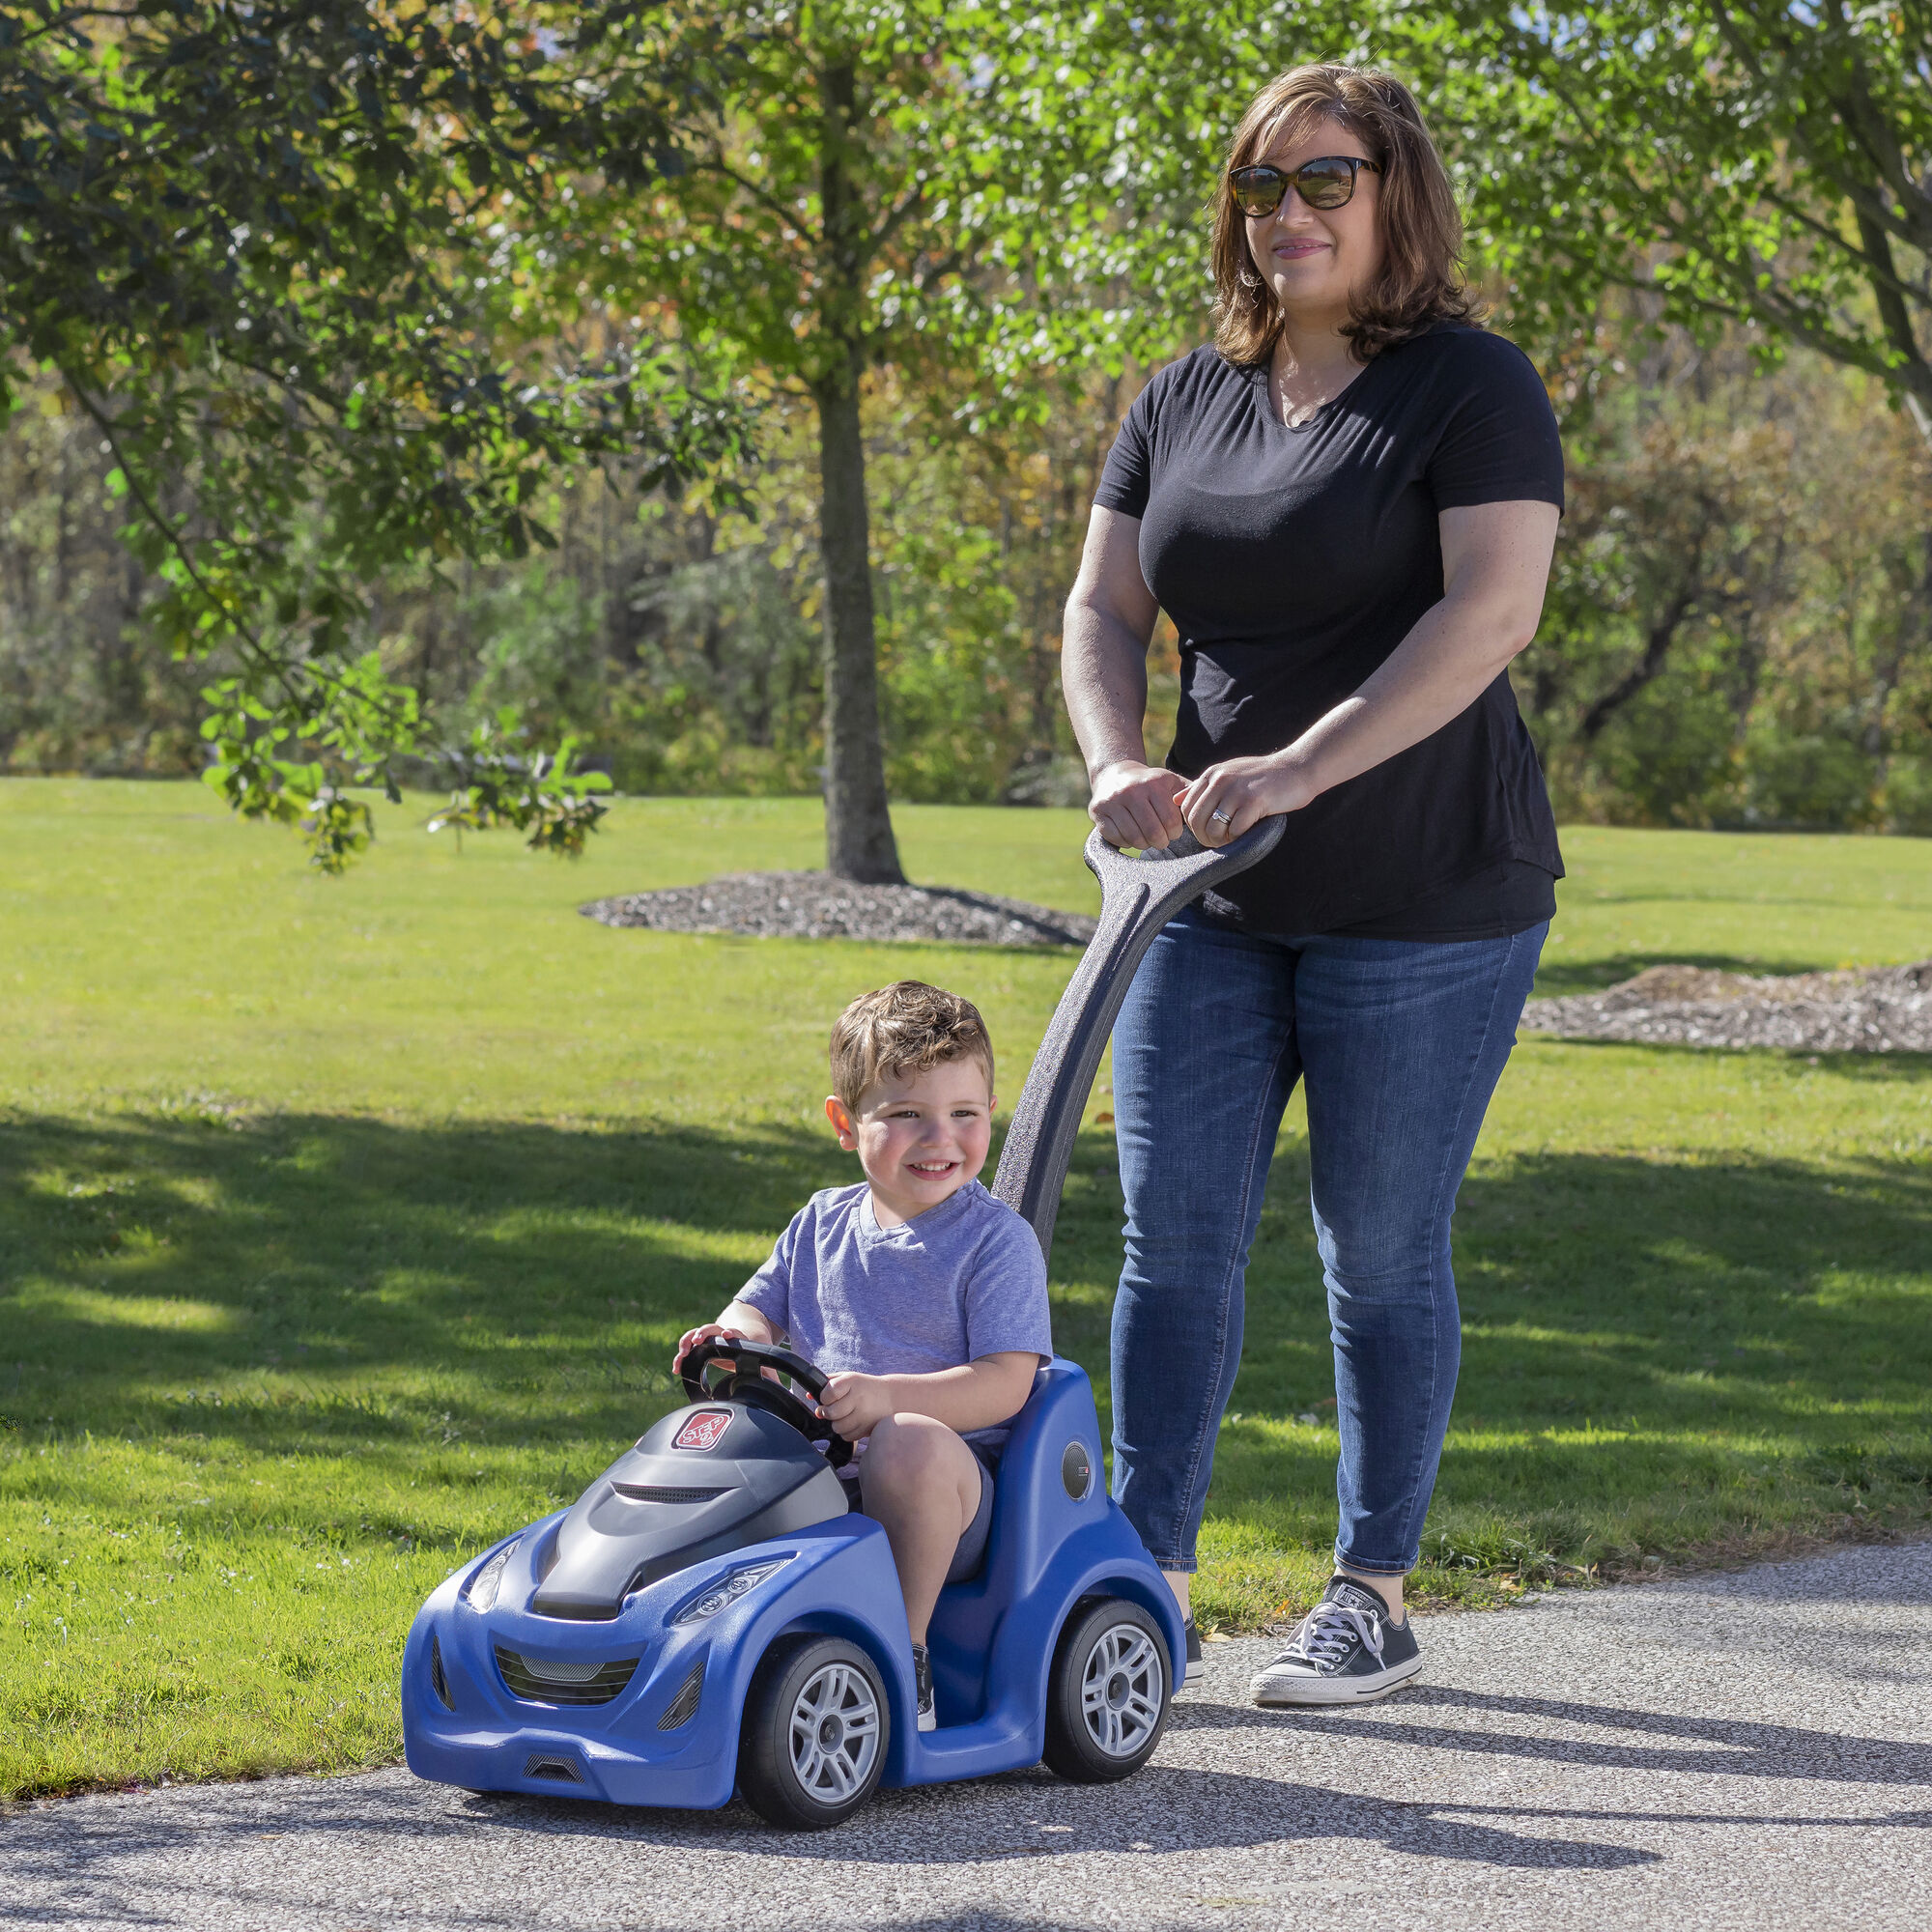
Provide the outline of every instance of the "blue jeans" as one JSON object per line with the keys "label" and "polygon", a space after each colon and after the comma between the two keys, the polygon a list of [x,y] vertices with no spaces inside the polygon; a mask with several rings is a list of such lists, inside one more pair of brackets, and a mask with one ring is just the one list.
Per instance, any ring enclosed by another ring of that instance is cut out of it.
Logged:
{"label": "blue jeans", "polygon": [[1460,1321],[1450,1257],[1450,1216],[1491,1096],[1506,1062],[1548,927],[1491,941],[1428,943],[1323,936],[1279,939],[1247,934],[1188,908],[1158,934],[1138,972],[1113,1033],[1115,1114],[1125,1211],[1125,1252],[1112,1331],[1114,1493],[1162,1569],[1192,1573],[1218,1428],[1235,1381],[1242,1342],[1245,1270],[1280,1122],[1297,1077],[1306,1077],[1313,1210],[1330,1314],[1340,1436],[1338,1561],[1368,1574],[1399,1575],[1414,1567],[1460,1368]]}

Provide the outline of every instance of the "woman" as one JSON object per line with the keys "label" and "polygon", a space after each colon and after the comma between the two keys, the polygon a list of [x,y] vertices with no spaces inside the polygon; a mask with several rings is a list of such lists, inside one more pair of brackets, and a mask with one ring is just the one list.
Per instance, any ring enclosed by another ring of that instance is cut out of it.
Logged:
{"label": "woman", "polygon": [[[1185,1606],[1216,1433],[1239,1363],[1244,1271],[1281,1116],[1297,1077],[1306,1078],[1314,1215],[1331,1312],[1341,1448],[1335,1574],[1322,1600],[1253,1687],[1263,1704],[1350,1703],[1387,1693],[1422,1666],[1402,1605],[1446,1432],[1461,1346],[1448,1232],[1456,1195],[1535,972],[1562,868],[1548,796],[1505,670],[1536,631],[1562,499],[1562,451],[1546,391],[1520,351],[1471,324],[1473,301],[1455,276],[1460,229],[1449,182],[1406,89],[1374,70],[1298,67],[1263,89],[1236,129],[1214,220],[1217,341],[1160,372],[1133,404],[1106,467],[1065,626],[1064,685],[1092,782],[1091,816],[1117,844],[1160,847],[1186,829],[1206,845],[1227,843],[1266,814],[1291,815],[1275,854],[1165,927],[1141,968],[1114,1034],[1115,1108],[1127,1218],[1112,1358],[1116,1492]],[[1161,607],[1181,636],[1182,706],[1166,768],[1146,762],[1146,651]]]}

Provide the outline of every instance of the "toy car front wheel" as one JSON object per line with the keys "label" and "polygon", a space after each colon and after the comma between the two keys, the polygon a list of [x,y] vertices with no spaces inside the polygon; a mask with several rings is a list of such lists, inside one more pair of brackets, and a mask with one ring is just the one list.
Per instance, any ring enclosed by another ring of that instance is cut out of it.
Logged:
{"label": "toy car front wheel", "polygon": [[840,1638],[803,1635],[779,1640],[762,1660],[748,1695],[740,1742],[739,1781],[747,1801],[768,1822],[782,1829],[816,1830],[839,1823],[871,1797],[882,1772],[890,1731],[889,1706],[878,1671],[865,1652]]}
{"label": "toy car front wheel", "polygon": [[1166,1640],[1154,1619],[1137,1605],[1119,1599],[1103,1599],[1075,1613],[1058,1645],[1048,1687],[1044,1760],[1056,1774],[1074,1782],[1104,1782],[1122,1778],[1138,1769],[1157,1747],[1171,1702]]}

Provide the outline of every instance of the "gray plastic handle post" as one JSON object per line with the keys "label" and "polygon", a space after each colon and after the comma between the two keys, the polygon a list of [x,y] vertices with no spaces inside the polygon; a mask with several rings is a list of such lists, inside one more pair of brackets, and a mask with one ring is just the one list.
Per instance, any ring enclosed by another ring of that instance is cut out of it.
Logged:
{"label": "gray plastic handle post", "polygon": [[1096,827],[1087,841],[1084,858],[1102,885],[1102,908],[1098,927],[1055,1010],[1011,1118],[992,1192],[1028,1221],[1049,1262],[1060,1200],[1074,1142],[1099,1061],[1135,971],[1155,935],[1174,915],[1212,886],[1255,865],[1276,846],[1286,828],[1284,816],[1266,818],[1223,848],[1204,848],[1186,833],[1165,850],[1148,850],[1134,859],[1107,844]]}

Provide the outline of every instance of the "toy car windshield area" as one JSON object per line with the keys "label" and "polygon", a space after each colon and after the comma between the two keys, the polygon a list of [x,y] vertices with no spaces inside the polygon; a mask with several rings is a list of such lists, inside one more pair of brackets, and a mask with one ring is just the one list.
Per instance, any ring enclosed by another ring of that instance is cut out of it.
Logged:
{"label": "toy car windshield area", "polygon": [[[904,1605],[884,1530],[849,1507],[836,1470],[852,1453],[813,1407],[825,1378],[790,1351],[713,1339],[691,1351],[682,1367],[689,1404],[659,1420],[571,1506],[508,1537],[449,1577],[417,1614],[404,1652],[401,1695],[408,1763],[418,1776],[480,1791],[545,1793],[631,1804],[716,1808],[739,1791],[771,1823],[794,1829],[837,1824],[877,1789],[981,1776],[1044,1761],[1068,1779],[1098,1782],[1129,1776],[1154,1751],[1184,1665],[1183,1623],[1171,1590],[1104,1486],[1096,1408],[1085,1372],[1057,1355],[1039,1374],[1002,1454],[981,1568],[942,1591],[928,1633],[939,1728],[921,1734]],[[1012,1118],[993,1191],[1024,1215],[1048,1252],[1068,1159],[1099,1058],[1134,970],[1159,926],[1205,889],[1262,858],[1283,831],[1272,818],[1217,852],[1191,843],[1131,859],[1090,838],[1086,858],[1103,885],[1101,922],[1056,1011]]]}

